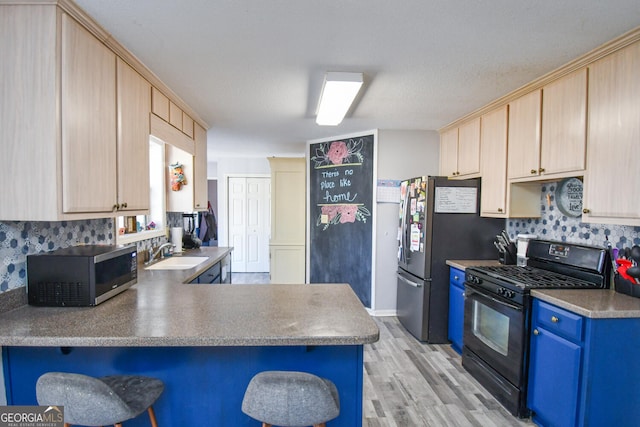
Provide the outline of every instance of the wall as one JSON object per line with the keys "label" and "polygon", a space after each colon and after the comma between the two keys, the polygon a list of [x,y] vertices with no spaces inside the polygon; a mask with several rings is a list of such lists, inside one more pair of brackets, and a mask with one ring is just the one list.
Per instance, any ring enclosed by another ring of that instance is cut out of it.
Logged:
{"label": "wall", "polygon": [[582,223],[579,218],[567,217],[558,210],[555,198],[555,191],[559,182],[541,184],[541,218],[509,219],[507,223],[507,230],[512,240],[516,238],[517,234],[536,234],[538,238],[571,243],[601,246],[605,246],[607,238],[614,247],[622,248],[640,244],[640,227],[618,225]]}
{"label": "wall", "polygon": [[[378,151],[377,178],[398,180],[425,175],[437,175],[439,170],[439,134],[434,131],[406,131],[378,130]],[[376,207],[376,244],[374,290],[372,297],[372,311],[377,315],[395,315],[396,309],[396,293],[397,281],[396,277],[398,244],[397,237],[399,210],[399,203],[378,203]]]}

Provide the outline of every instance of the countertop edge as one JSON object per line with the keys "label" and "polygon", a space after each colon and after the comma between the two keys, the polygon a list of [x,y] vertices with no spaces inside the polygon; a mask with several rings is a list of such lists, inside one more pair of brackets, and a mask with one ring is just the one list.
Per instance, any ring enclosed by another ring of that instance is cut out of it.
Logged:
{"label": "countertop edge", "polygon": [[548,290],[531,290],[531,296],[540,300],[554,305],[585,317],[595,319],[619,319],[640,318],[640,299],[618,293],[613,290],[568,290],[550,289]]}
{"label": "countertop edge", "polygon": [[39,338],[30,337],[23,339],[17,339],[13,337],[0,337],[0,346],[33,347],[248,347],[265,346],[269,347],[286,346],[335,346],[362,345],[374,343],[379,340],[379,332],[357,337],[343,337],[335,338],[331,337],[321,338],[302,337],[296,338],[214,338],[178,337],[140,338],[136,339],[130,338],[57,338],[53,337]]}
{"label": "countertop edge", "polygon": [[446,260],[446,265],[459,269],[463,271],[467,268],[471,267],[480,266],[497,266],[501,265],[498,260]]}

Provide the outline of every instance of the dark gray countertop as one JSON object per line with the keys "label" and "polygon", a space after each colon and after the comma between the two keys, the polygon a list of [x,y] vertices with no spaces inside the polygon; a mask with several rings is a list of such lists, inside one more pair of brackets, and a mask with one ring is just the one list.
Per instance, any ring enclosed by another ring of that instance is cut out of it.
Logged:
{"label": "dark gray countertop", "polygon": [[501,265],[498,260],[446,260],[446,264],[452,267],[457,268],[464,271],[466,268],[476,266],[496,266]]}
{"label": "dark gray countertop", "polygon": [[282,285],[274,284],[251,285],[184,284],[226,255],[225,248],[203,248],[188,252],[189,256],[210,256],[210,260],[193,269],[185,270],[144,270],[141,266],[137,285],[97,306],[84,308],[23,306],[0,315],[0,345],[9,346],[229,346],[326,345],[359,345],[378,341],[379,330],[351,288],[345,284]]}
{"label": "dark gray countertop", "polygon": [[611,290],[551,289],[549,290],[532,290],[531,295],[536,298],[545,301],[583,316],[590,318],[640,318],[640,299],[619,293]]}

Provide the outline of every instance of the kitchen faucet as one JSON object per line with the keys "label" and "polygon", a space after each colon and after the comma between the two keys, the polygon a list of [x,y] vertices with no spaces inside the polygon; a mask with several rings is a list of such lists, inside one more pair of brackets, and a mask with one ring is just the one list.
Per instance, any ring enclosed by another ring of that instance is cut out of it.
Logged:
{"label": "kitchen faucet", "polygon": [[167,248],[175,246],[172,243],[168,242],[163,244],[152,254],[147,262],[147,264],[149,264],[155,260],[158,255],[162,254],[164,249]]}

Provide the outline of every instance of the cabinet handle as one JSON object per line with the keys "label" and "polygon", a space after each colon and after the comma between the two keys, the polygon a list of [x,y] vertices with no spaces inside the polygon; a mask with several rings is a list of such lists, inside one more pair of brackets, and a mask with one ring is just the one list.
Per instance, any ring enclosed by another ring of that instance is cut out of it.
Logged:
{"label": "cabinet handle", "polygon": [[546,172],[545,171],[545,168],[539,168],[539,172],[542,173]]}
{"label": "cabinet handle", "polygon": [[116,204],[113,205],[112,210],[115,211],[119,209],[120,207],[120,205],[116,203]]}
{"label": "cabinet handle", "polygon": [[531,169],[530,172],[532,174],[536,174],[539,172],[535,169]]}
{"label": "cabinet handle", "polygon": [[455,281],[459,280],[459,278],[456,274],[456,276],[454,276],[454,280],[457,280]]}
{"label": "cabinet handle", "polygon": [[538,329],[534,329],[533,332],[533,334],[537,336],[538,334],[539,336],[539,332]]}
{"label": "cabinet handle", "polygon": [[552,315],[551,320],[554,323],[558,323],[560,319],[558,317],[554,316],[553,317]]}
{"label": "cabinet handle", "polygon": [[121,207],[122,208],[127,208],[127,203],[126,202],[122,204]]}
{"label": "cabinet handle", "polygon": [[502,214],[503,210],[502,208],[498,208],[497,210],[500,214],[501,212]]}
{"label": "cabinet handle", "polygon": [[582,212],[585,214],[591,213],[590,212],[590,210],[586,208],[584,208]]}

